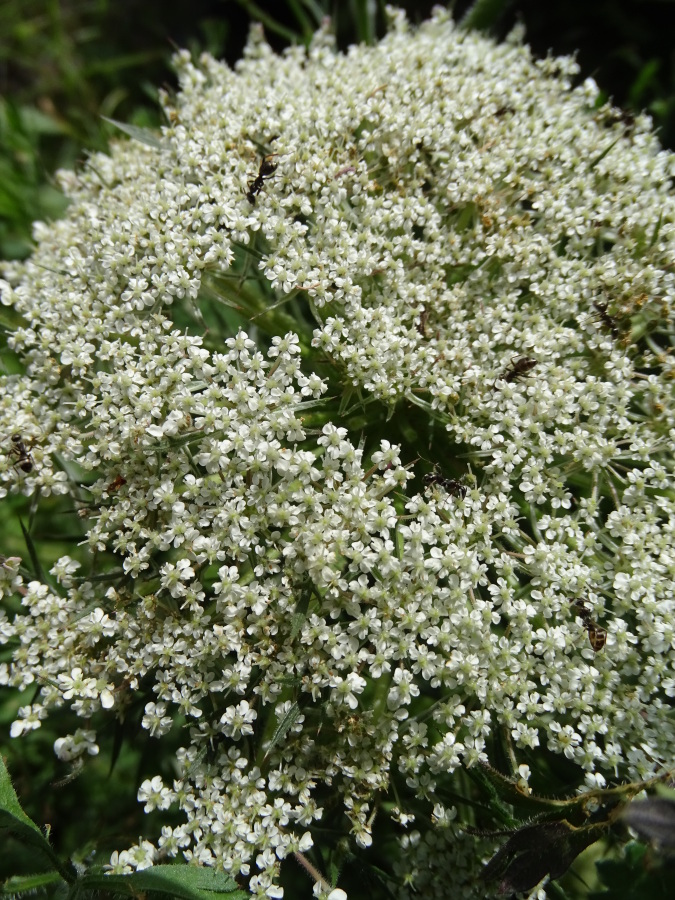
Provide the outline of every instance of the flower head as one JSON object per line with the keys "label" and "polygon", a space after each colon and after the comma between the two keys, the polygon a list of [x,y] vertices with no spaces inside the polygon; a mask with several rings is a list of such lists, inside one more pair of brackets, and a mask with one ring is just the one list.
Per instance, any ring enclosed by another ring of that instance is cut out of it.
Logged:
{"label": "flower head", "polygon": [[[251,892],[277,897],[280,859],[308,844],[328,790],[338,797],[358,847],[370,846],[376,804],[396,785],[395,820],[416,826],[401,837],[401,879],[425,888],[429,859],[447,859],[457,885],[473,878],[467,843],[441,802],[455,770],[488,760],[496,733],[511,742],[523,794],[541,746],[576,765],[583,790],[594,790],[608,778],[644,778],[656,772],[673,748],[675,679],[672,343],[675,225],[672,156],[661,151],[644,115],[626,129],[589,81],[573,88],[577,65],[570,59],[535,61],[515,39],[499,45],[458,29],[439,12],[415,32],[397,15],[382,43],[337,54],[323,31],[309,48],[276,56],[256,33],[235,71],[205,55],[195,66],[186,52],[176,58],[182,87],[158,144],[122,143],[61,180],[72,202],[63,222],[36,225],[34,258],[5,266],[1,298],[23,318],[8,340],[26,371],[1,378],[0,431],[7,435],[0,459],[2,491],[69,495],[83,514],[82,553],[111,561],[103,577],[75,577],[75,560],[66,555],[51,569],[58,587],[24,580],[10,559],[0,569],[1,592],[21,599],[17,615],[0,617],[0,642],[14,647],[0,683],[38,690],[38,701],[20,710],[11,735],[33,731],[49,711],[67,705],[81,718],[121,715],[136,694],[146,696],[142,725],[158,742],[179,722],[188,721],[173,789],[154,776],[138,792],[147,810],[177,805],[187,821],[162,833],[161,850],[247,877]],[[449,472],[414,481],[413,458],[443,432]],[[110,871],[122,873],[152,865],[158,850],[145,841],[111,858]],[[242,327],[205,330],[199,307],[213,301],[242,316]],[[90,727],[56,743],[62,759],[96,751]]]}

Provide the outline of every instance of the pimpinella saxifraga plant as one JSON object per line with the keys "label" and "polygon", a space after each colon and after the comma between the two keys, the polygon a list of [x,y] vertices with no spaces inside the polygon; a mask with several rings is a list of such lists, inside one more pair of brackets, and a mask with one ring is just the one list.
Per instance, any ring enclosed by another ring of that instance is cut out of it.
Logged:
{"label": "pimpinella saxifraga plant", "polygon": [[[58,757],[73,761],[97,752],[97,732],[109,719],[135,715],[161,748],[180,735],[175,777],[145,779],[138,800],[172,818],[155,836],[114,853],[109,868],[119,874],[176,856],[231,872],[253,893],[278,897],[280,860],[322,844],[376,859],[395,896],[485,896],[490,888],[475,879],[489,844],[461,827],[507,828],[513,835],[490,866],[504,888],[523,889],[558,873],[612,821],[620,801],[669,769],[674,743],[675,672],[672,304],[675,297],[673,157],[661,151],[645,116],[628,126],[587,81],[575,88],[576,63],[568,58],[534,61],[516,37],[500,46],[458,29],[442,12],[415,32],[397,13],[383,42],[337,55],[326,32],[278,57],[255,31],[238,67],[178,54],[179,94],[165,98],[166,128],[92,157],[81,173],[60,173],[71,206],[64,221],[35,227],[36,250],[28,262],[5,264],[2,297],[12,327],[7,343],[22,372],[3,376],[0,408],[2,492],[68,496],[80,514],[81,540],[41,578],[10,557],[3,564],[2,684],[32,692],[11,731],[28,736],[53,711],[69,707],[83,723],[55,743]],[[557,777],[569,799],[546,803]]]}

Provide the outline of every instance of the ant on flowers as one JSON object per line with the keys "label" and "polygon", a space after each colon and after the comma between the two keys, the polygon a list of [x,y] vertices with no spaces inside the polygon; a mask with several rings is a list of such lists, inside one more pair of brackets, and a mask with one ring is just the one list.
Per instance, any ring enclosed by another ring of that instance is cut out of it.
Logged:
{"label": "ant on flowers", "polygon": [[11,446],[8,454],[14,458],[14,466],[27,474],[32,472],[35,464],[30,451],[35,442],[35,438],[31,438],[27,447],[22,435],[18,433],[11,434]]}
{"label": "ant on flowers", "polygon": [[249,202],[254,206],[256,196],[262,188],[265,181],[273,175],[277,168],[277,164],[272,162],[272,158],[278,154],[271,154],[263,157],[261,162],[257,176],[248,183],[248,191],[246,195]]}
{"label": "ant on flowers", "polygon": [[462,482],[444,477],[439,471],[437,466],[434,466],[434,470],[426,474],[423,479],[425,487],[431,487],[435,485],[441,487],[450,495],[455,497],[464,498],[468,492],[468,488]]}

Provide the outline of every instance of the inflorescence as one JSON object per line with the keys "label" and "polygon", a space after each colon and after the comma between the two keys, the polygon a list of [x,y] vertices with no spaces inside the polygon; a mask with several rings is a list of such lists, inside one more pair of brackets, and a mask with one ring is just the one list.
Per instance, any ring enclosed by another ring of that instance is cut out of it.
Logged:
{"label": "inflorescence", "polygon": [[[395,778],[407,795],[429,803],[428,822],[394,809],[405,834],[400,850],[424,876],[427,856],[469,855],[465,840],[445,841],[456,826],[437,793],[455,771],[487,760],[498,734],[530,765],[541,750],[565,755],[589,790],[612,780],[647,778],[671,761],[675,735],[675,539],[672,307],[675,294],[674,158],[660,149],[645,115],[626,126],[589,80],[573,87],[578,68],[571,58],[534,61],[516,37],[500,45],[459,29],[441,12],[416,31],[394,13],[390,32],[380,44],[337,54],[326,31],[277,57],[256,31],[235,71],[209,57],[177,56],[181,91],[165,102],[168,124],[156,142],[123,141],[60,180],[71,201],[65,220],[35,226],[36,251],[29,261],[5,265],[1,300],[22,317],[8,341],[25,371],[1,377],[1,491],[73,496],[82,508],[83,545],[52,566],[49,583],[26,580],[12,558],[0,570],[2,593],[21,600],[15,615],[0,613],[0,641],[12,646],[12,660],[0,666],[0,684],[38,691],[11,728],[14,736],[37,729],[50,711],[69,706],[83,721],[82,728],[57,740],[56,753],[66,761],[97,752],[96,723],[124,713],[141,690],[148,692],[141,725],[157,740],[183,726],[176,779],[147,779],[138,795],[146,810],[179,808],[186,822],[112,856],[111,871],[126,872],[176,854],[246,877],[251,892],[277,897],[279,860],[309,847],[329,793],[339,798],[358,846],[371,845],[374,812]],[[465,482],[432,474],[417,492],[399,446],[384,440],[369,457],[334,415],[318,359],[329,359],[345,386],[404,414],[411,407],[444,429],[475,473]],[[253,324],[215,344],[209,332],[189,334],[178,313],[197,308],[205,288],[236,270],[249,249],[245,286],[262,284],[277,297],[300,296],[316,321],[306,345],[291,327],[265,343]],[[109,580],[89,576],[95,556],[111,560]]]}

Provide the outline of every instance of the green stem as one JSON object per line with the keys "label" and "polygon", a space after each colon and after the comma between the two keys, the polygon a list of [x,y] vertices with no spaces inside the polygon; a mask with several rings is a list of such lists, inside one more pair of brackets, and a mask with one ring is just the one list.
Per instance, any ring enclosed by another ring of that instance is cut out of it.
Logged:
{"label": "green stem", "polygon": [[287,40],[292,44],[298,43],[300,37],[296,32],[280,23],[265,11],[256,3],[251,0],[237,0],[251,18],[257,20],[272,32],[277,34]]}

